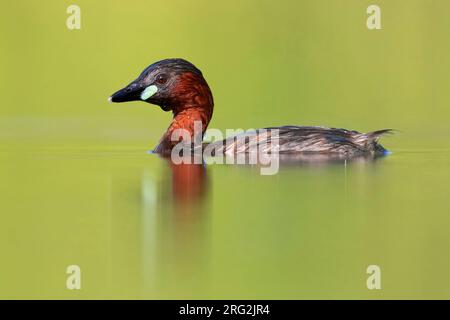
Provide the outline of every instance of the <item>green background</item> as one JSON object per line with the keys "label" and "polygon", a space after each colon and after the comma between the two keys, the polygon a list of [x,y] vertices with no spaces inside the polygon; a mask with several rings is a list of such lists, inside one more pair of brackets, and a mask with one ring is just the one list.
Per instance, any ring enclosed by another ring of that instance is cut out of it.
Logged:
{"label": "green background", "polygon": [[[450,298],[449,220],[450,136],[449,115],[450,26],[448,1],[403,0],[375,1],[381,8],[382,30],[368,30],[366,8],[375,2],[362,0],[332,1],[50,1],[11,1],[3,3],[0,13],[0,162],[0,253],[0,298],[226,298]],[[202,70],[213,92],[216,104],[211,128],[254,128],[287,124],[332,126],[367,131],[389,127],[401,132],[382,141],[394,154],[375,163],[282,167],[277,176],[261,176],[255,167],[207,165],[207,183],[201,201],[177,202],[168,163],[145,152],[154,147],[171,120],[171,114],[145,103],[108,104],[108,96],[134,79],[149,64],[168,57],[184,57]],[[82,270],[82,291],[66,290],[67,265],[78,264]],[[382,267],[382,290],[366,289],[366,267],[372,263]],[[67,7],[72,3],[81,7],[81,30],[66,29]]]}

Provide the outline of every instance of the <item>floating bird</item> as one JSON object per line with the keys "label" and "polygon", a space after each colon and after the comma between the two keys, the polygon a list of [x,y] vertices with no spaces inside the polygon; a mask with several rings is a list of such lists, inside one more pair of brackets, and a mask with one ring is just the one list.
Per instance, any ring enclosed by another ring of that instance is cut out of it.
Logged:
{"label": "floating bird", "polygon": [[[114,102],[141,101],[160,106],[163,111],[173,111],[173,120],[153,152],[168,156],[174,147],[183,140],[182,137],[173,140],[173,134],[177,129],[181,129],[188,133],[190,139],[189,143],[195,139],[195,122],[201,123],[201,140],[213,115],[214,102],[211,91],[201,71],[191,63],[183,59],[165,59],[152,64],[143,71],[138,78],[122,89],[110,96],[109,101]],[[281,126],[260,129],[228,138],[222,141],[217,141],[210,144],[202,144],[212,150],[213,155],[236,153],[248,153],[253,151],[276,152],[283,154],[302,154],[302,157],[310,155],[326,155],[342,157],[365,156],[365,155],[376,156],[384,155],[390,153],[377,142],[383,134],[391,133],[392,129],[386,129],[363,133],[351,130],[313,126]]]}

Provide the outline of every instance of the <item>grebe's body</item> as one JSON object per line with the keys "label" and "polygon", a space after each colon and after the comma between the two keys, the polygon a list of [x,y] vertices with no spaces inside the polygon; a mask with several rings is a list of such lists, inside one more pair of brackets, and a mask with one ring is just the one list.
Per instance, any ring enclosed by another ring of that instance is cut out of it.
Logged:
{"label": "grebe's body", "polygon": [[[190,139],[194,140],[195,128],[195,123],[201,123],[201,139],[212,117],[214,104],[212,94],[209,87],[200,70],[188,61],[181,59],[166,59],[155,63],[146,68],[137,79],[124,88],[116,92],[108,99],[112,102],[122,102],[140,100],[160,106],[164,111],[173,111],[173,121],[161,139],[154,151],[164,155],[169,154],[174,146],[183,140],[182,138],[173,139],[173,134],[177,129],[181,129],[188,133]],[[208,145],[215,155],[230,153],[246,153],[254,151],[270,152],[275,151],[279,153],[330,154],[347,156],[372,155],[383,155],[388,152],[378,143],[378,139],[384,134],[392,131],[387,129],[364,133],[342,129],[310,126],[283,126],[267,128],[229,138],[223,141],[214,142]]]}
{"label": "grebe's body", "polygon": [[356,131],[351,131],[343,129],[312,126],[281,126],[261,129],[248,133],[231,137],[223,141],[213,142],[215,154],[238,153],[242,152],[246,153],[254,151],[269,153],[275,151],[282,154],[303,153],[331,153],[352,156],[368,154],[375,155],[384,155],[388,153],[377,141],[380,136],[391,131],[389,129],[376,131],[368,133],[360,133]]}

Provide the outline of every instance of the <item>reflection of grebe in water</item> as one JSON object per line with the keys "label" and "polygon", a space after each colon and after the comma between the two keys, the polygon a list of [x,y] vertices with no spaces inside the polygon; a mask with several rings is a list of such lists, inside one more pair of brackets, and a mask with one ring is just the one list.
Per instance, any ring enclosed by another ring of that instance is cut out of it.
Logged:
{"label": "reflection of grebe in water", "polygon": [[[187,131],[194,140],[194,122],[199,121],[202,125],[201,134],[203,135],[212,117],[214,104],[212,94],[208,85],[201,72],[194,65],[183,59],[166,59],[155,63],[146,68],[139,77],[124,88],[113,94],[108,100],[115,102],[122,102],[140,100],[160,106],[164,111],[172,111],[174,116],[171,124],[155,149],[156,153],[168,155],[174,146],[183,139],[172,141],[172,133],[179,128]],[[349,156],[362,155],[383,155],[388,152],[378,143],[379,136],[392,131],[388,129],[364,133],[342,129],[307,126],[284,126],[278,127],[266,128],[270,130],[277,129],[278,139],[275,151],[279,153],[299,153],[310,154],[314,153],[331,154],[337,154]],[[253,135],[238,136],[214,143],[215,155],[227,152],[244,153],[261,144],[267,145],[267,138],[266,131],[262,134],[257,130]]]}
{"label": "reflection of grebe in water", "polygon": [[175,204],[182,206],[190,204],[200,204],[206,195],[207,185],[208,180],[207,177],[206,167],[202,164],[185,163],[175,164],[168,158],[166,161],[171,171],[172,195]]}

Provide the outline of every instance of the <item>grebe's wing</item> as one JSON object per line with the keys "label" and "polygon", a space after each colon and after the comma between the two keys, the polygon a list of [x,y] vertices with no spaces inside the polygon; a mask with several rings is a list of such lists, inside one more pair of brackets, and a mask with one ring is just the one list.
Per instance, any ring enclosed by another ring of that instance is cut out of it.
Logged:
{"label": "grebe's wing", "polygon": [[226,139],[209,144],[208,149],[214,149],[214,154],[260,152],[296,153],[301,152],[354,154],[383,152],[387,151],[377,143],[379,137],[384,134],[393,132],[389,129],[376,131],[368,133],[362,133],[345,129],[321,127],[317,126],[283,126],[279,127],[271,127],[249,131]]}

